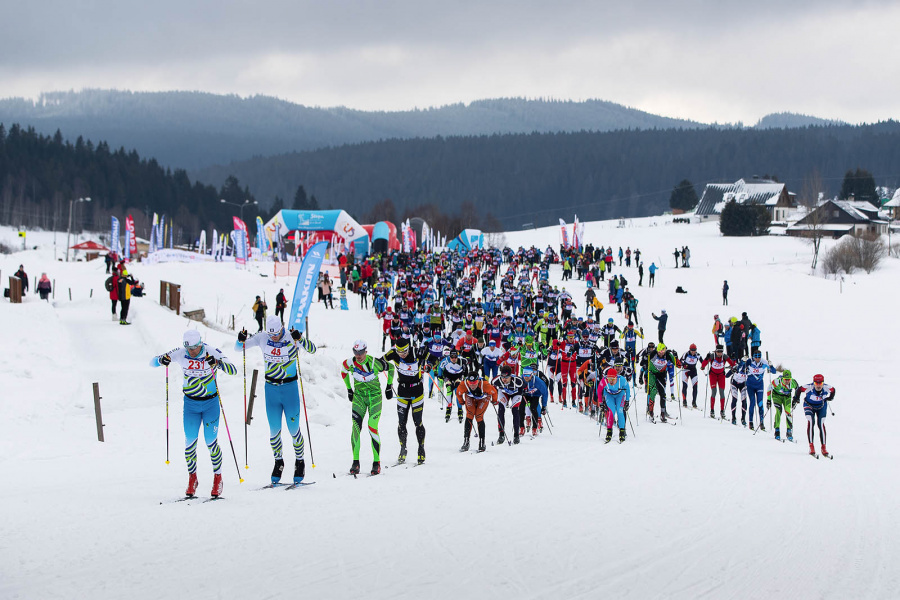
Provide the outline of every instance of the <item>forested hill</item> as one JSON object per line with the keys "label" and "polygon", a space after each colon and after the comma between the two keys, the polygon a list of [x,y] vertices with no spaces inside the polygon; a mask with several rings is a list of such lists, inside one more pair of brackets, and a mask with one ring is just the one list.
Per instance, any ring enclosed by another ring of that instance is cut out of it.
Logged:
{"label": "forested hill", "polygon": [[800,191],[803,179],[816,169],[824,180],[826,194],[837,193],[846,170],[860,166],[873,173],[879,185],[900,185],[900,123],[891,121],[868,126],[832,126],[797,129],[733,130],[709,129],[632,131],[484,136],[382,141],[250,160],[191,173],[201,181],[219,185],[232,173],[263,202],[277,196],[290,199],[300,183],[324,205],[344,208],[352,214],[368,214],[373,203],[390,198],[401,213],[410,208],[431,203],[452,214],[469,201],[481,212],[491,211],[505,229],[519,228],[523,223],[552,224],[559,216],[571,218],[574,212],[583,220],[653,215],[668,209],[668,199],[673,186],[686,177],[695,184],[700,195],[704,183],[766,174],[775,175],[793,191]]}
{"label": "forested hill", "polygon": [[42,94],[37,102],[19,98],[0,100],[0,122],[21,124],[49,136],[57,131],[107,143],[112,147],[134,148],[143,156],[152,157],[163,166],[191,169],[250,158],[381,139],[539,132],[594,131],[706,126],[698,123],[654,115],[610,102],[595,100],[581,102],[530,100],[514,98],[484,100],[421,110],[389,112],[309,107],[265,96],[248,97],[192,92],[135,92],[108,90],[87,90],[79,92],[55,92]]}

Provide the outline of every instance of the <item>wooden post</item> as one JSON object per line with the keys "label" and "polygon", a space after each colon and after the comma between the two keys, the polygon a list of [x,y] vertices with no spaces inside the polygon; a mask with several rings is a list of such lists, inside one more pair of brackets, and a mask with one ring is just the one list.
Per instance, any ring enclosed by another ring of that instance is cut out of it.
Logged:
{"label": "wooden post", "polygon": [[255,393],[256,389],[258,374],[258,370],[254,368],[252,375],[251,384],[251,388],[248,405],[247,411],[246,422],[247,425],[250,425],[252,420],[252,412],[256,395]]}
{"label": "wooden post", "polygon": [[55,299],[56,283],[54,278],[53,282],[52,295],[52,299],[56,300]]}
{"label": "wooden post", "polygon": [[95,414],[98,439],[101,442],[105,442],[104,438],[102,418],[100,400],[101,398],[99,394],[99,382],[93,382],[93,390]]}
{"label": "wooden post", "polygon": [[90,293],[89,297],[92,298],[93,290],[92,288],[90,291]]}
{"label": "wooden post", "polygon": [[71,288],[68,288],[69,298],[70,301],[72,301],[72,299]]}

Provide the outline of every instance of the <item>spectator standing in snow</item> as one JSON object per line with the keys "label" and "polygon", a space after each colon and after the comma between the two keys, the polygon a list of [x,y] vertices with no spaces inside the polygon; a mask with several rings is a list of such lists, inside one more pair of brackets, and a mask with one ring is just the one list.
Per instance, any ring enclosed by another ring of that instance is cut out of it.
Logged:
{"label": "spectator standing in snow", "polygon": [[723,286],[722,290],[723,296],[723,305],[728,305],[728,296],[729,286],[727,280],[725,280]]}
{"label": "spectator standing in snow", "polygon": [[639,282],[639,286],[642,286],[644,271],[643,263],[638,263]]}
{"label": "spectator standing in snow", "polygon": [[677,269],[679,265],[678,260],[680,255],[680,251],[679,251],[676,246],[674,253],[673,254],[675,258],[675,268]]}
{"label": "spectator standing in snow", "polygon": [[666,310],[662,310],[660,317],[652,313],[653,318],[658,321],[658,342],[663,344],[664,340],[664,336],[666,329],[668,316]]}
{"label": "spectator standing in snow", "polygon": [[284,320],[284,313],[287,304],[286,299],[283,288],[281,288],[279,292],[276,296],[276,308],[275,315],[279,317],[283,326]]}
{"label": "spectator standing in snow", "polygon": [[690,268],[690,259],[691,255],[690,250],[686,245],[682,250],[682,266],[685,268]]}
{"label": "spectator standing in snow", "polygon": [[23,295],[28,292],[29,286],[29,280],[27,275],[24,269],[23,265],[20,265],[14,276],[22,280],[22,289]]}
{"label": "spectator standing in snow", "polygon": [[40,296],[42,300],[49,301],[49,297],[51,293],[52,289],[51,283],[46,273],[42,273],[42,275],[37,285],[36,291]]}
{"label": "spectator standing in snow", "polygon": [[655,283],[655,273],[658,268],[653,261],[648,269],[649,273],[649,287],[654,287]]}
{"label": "spectator standing in snow", "polygon": [[254,303],[252,309],[254,313],[254,317],[258,324],[258,332],[256,333],[263,331],[263,321],[265,317],[265,312],[267,308],[266,304],[259,295],[257,295]]}
{"label": "spectator standing in snow", "polygon": [[112,275],[109,279],[108,286],[109,284],[109,297],[111,301],[112,320],[117,321],[117,305],[119,297],[118,294],[118,282],[119,272],[117,269],[113,269]]}

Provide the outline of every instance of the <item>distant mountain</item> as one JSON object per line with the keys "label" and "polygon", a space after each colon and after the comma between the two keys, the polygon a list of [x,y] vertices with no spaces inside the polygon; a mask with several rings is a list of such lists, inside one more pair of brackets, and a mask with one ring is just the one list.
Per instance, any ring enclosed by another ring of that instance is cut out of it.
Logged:
{"label": "distant mountain", "polygon": [[243,97],[195,92],[134,92],[110,90],[43,93],[37,101],[15,98],[0,100],[0,123],[19,123],[22,127],[33,126],[37,132],[52,135],[58,128],[67,139],[82,136],[87,139],[104,140],[113,148],[135,148],[142,156],[152,157],[165,166],[192,169],[262,156],[370,141],[445,136],[472,136],[511,133],[540,133],[706,127],[700,123],[654,115],[607,101],[592,100],[582,102],[504,98],[418,110],[391,112],[354,110],[346,108],[313,108],[265,96]]}
{"label": "distant mountain", "polygon": [[786,112],[769,114],[760,119],[754,127],[758,129],[785,128],[796,128],[812,126],[831,125],[844,125],[847,123],[836,120],[829,120],[801,114]]}

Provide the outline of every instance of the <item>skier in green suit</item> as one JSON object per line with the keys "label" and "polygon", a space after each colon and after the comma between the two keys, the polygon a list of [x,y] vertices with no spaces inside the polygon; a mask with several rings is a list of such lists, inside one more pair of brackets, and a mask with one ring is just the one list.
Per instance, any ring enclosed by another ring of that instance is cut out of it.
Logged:
{"label": "skier in green suit", "polygon": [[[349,474],[357,475],[360,471],[359,457],[360,449],[360,435],[363,419],[368,410],[368,427],[373,449],[373,462],[371,474],[376,475],[380,473],[380,441],[378,426],[382,408],[382,393],[378,377],[379,373],[387,371],[387,385],[384,396],[388,399],[393,398],[393,388],[394,366],[382,358],[377,358],[367,355],[367,343],[358,339],[353,346],[353,358],[345,360],[342,364],[342,377],[347,388],[348,398],[352,402],[353,424],[351,436],[351,443],[353,454],[353,462]],[[354,383],[351,387],[351,379]]]}
{"label": "skier in green suit", "polygon": [[793,391],[799,387],[797,381],[792,379],[791,371],[786,369],[781,376],[772,380],[768,391],[767,408],[771,408],[774,401],[775,407],[774,425],[775,429],[774,433],[776,440],[781,440],[780,427],[782,412],[785,411],[787,430],[786,432],[788,441],[793,441],[792,432],[793,427],[792,412],[792,399]]}

